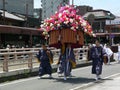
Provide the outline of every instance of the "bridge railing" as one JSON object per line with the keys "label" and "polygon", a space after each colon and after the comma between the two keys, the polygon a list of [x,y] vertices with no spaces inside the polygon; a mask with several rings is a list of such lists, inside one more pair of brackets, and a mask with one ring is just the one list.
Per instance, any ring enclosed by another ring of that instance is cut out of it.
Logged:
{"label": "bridge railing", "polygon": [[[0,72],[10,72],[8,71],[16,69],[27,68],[32,69],[32,68],[40,66],[39,65],[39,63],[36,57],[36,55],[41,48],[21,48],[19,49],[0,49]],[[87,50],[89,49],[85,48],[76,48],[78,49],[74,49],[74,51],[76,58],[77,61],[82,60],[86,60],[87,54]],[[54,59],[54,63],[52,64],[55,64],[59,58],[60,53],[60,49],[51,49],[52,53],[53,51]]]}

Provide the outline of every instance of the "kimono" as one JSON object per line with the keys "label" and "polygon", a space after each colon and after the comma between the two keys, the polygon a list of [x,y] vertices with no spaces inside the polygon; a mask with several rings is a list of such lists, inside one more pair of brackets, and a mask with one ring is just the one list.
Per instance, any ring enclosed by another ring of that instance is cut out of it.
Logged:
{"label": "kimono", "polygon": [[60,74],[64,73],[64,76],[70,76],[72,68],[74,68],[76,66],[75,57],[74,53],[72,48],[66,48],[65,52],[63,53],[65,54],[61,54],[59,59],[58,72]]}
{"label": "kimono", "polygon": [[[48,55],[47,50],[40,50],[38,56],[37,54],[37,58],[38,58],[40,62],[39,71],[39,76],[41,76],[45,74],[47,74],[51,75],[52,72],[51,61],[50,61],[53,56],[52,52],[49,50],[50,51],[50,55]],[[52,57],[49,57],[50,56]]]}
{"label": "kimono", "polygon": [[104,56],[105,52],[101,46],[97,46],[99,47],[95,46],[93,47],[92,47],[90,51],[90,55],[92,62],[92,74],[100,75],[102,72],[103,58],[103,54]]}

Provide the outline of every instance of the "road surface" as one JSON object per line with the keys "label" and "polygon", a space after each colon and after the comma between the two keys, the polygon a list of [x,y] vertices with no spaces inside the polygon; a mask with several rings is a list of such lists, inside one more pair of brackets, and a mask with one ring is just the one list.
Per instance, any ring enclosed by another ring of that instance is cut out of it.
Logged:
{"label": "road surface", "polygon": [[[47,75],[44,76],[43,79],[41,79],[37,76],[38,77],[33,77],[25,79],[15,80],[17,81],[8,82],[0,84],[0,90],[68,90],[73,89],[75,88],[91,82],[94,82],[95,80],[95,75],[92,75],[91,72],[91,66],[86,66],[88,67],[78,68],[73,70],[72,73],[73,77],[69,78],[65,81],[64,82],[63,77],[58,77],[57,73],[54,73],[53,75],[53,79],[49,79]],[[120,64],[114,63],[110,64],[112,65],[104,65],[103,67],[103,71],[102,78],[109,77],[107,76],[113,75],[119,73],[120,73]]]}

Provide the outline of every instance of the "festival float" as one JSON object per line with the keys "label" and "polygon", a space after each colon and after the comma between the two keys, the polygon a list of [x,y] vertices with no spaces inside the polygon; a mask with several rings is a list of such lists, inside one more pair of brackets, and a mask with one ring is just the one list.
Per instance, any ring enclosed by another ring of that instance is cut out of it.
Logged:
{"label": "festival float", "polygon": [[41,30],[44,30],[43,35],[45,35],[45,39],[48,39],[49,43],[49,46],[53,47],[60,48],[61,45],[66,44],[71,44],[73,48],[78,48],[84,45],[84,33],[88,34],[89,35],[94,36],[92,29],[92,28],[89,23],[82,18],[82,16],[76,14],[76,10],[75,10],[74,6],[73,6],[68,5],[64,6],[60,8],[59,9],[54,15],[49,18],[45,19],[42,25],[41,26]]}

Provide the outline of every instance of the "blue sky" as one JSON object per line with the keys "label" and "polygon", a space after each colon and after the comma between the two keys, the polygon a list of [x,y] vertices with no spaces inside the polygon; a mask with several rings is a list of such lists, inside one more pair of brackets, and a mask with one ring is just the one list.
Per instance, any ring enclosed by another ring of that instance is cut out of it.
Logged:
{"label": "blue sky", "polygon": [[[103,9],[111,11],[112,13],[118,16],[120,16],[120,3],[119,5],[120,0],[74,0],[74,5],[87,5],[91,6],[95,9]],[[41,0],[34,0],[35,2],[34,1],[34,6],[35,8],[39,8],[41,3]],[[70,0],[70,1],[71,1],[72,0]]]}

